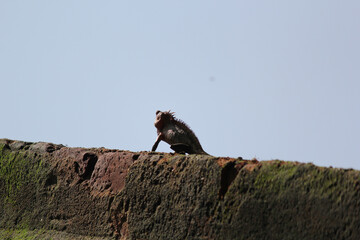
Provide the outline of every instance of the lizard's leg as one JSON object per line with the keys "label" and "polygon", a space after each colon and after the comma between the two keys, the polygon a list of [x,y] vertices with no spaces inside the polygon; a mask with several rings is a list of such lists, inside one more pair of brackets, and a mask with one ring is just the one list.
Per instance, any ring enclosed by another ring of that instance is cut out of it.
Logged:
{"label": "lizard's leg", "polygon": [[151,151],[155,151],[157,148],[159,143],[162,139],[162,134],[160,133],[157,138],[155,143],[154,144]]}
{"label": "lizard's leg", "polygon": [[177,144],[173,144],[169,147],[177,153],[186,153],[190,154],[193,153],[191,147],[189,145],[181,143],[175,143]]}

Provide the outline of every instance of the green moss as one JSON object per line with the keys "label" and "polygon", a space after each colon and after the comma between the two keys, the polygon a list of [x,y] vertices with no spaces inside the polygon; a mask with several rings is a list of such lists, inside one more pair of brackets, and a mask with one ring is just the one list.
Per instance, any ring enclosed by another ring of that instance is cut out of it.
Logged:
{"label": "green moss", "polygon": [[[35,240],[40,239],[40,238],[45,232],[45,230],[37,230],[31,231],[27,229],[0,229],[0,239],[9,240]],[[50,240],[53,238],[47,238],[46,239]]]}
{"label": "green moss", "polygon": [[340,201],[341,197],[340,193],[349,186],[352,185],[360,179],[358,173],[351,177],[347,171],[342,169],[338,169],[317,167],[312,164],[300,164],[288,162],[272,161],[270,162],[263,162],[262,166],[259,172],[256,173],[254,187],[261,190],[261,194],[275,194],[280,197],[291,192],[296,192],[307,195],[310,197],[329,199],[336,198]]}
{"label": "green moss", "polygon": [[3,188],[5,192],[2,200],[6,203],[15,204],[17,199],[18,194],[26,187],[31,187],[36,190],[46,177],[47,173],[46,167],[43,159],[32,152],[26,151],[10,151],[5,144],[0,144],[0,184],[3,184]]}
{"label": "green moss", "polygon": [[296,177],[298,169],[296,165],[290,164],[286,164],[284,165],[280,163],[274,162],[264,162],[255,180],[255,187],[265,189],[272,192],[278,193],[282,191],[287,188],[289,184],[292,184],[292,180]]}
{"label": "green moss", "polygon": [[60,239],[65,240],[104,240],[109,239],[107,240],[114,239],[115,238],[109,237],[98,237],[86,236],[56,231],[52,230],[40,229],[33,230],[23,229],[0,229],[0,239],[3,240],[39,240],[37,239],[46,240]]}

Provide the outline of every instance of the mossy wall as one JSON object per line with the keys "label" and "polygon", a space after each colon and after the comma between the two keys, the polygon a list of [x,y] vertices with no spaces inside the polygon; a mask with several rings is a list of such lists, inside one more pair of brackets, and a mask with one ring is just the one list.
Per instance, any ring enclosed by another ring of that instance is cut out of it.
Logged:
{"label": "mossy wall", "polygon": [[243,239],[358,239],[360,235],[360,194],[359,190],[360,176],[359,171],[316,167],[311,164],[296,164],[289,162],[272,161],[274,162],[264,162],[251,171],[242,169],[229,189],[224,199],[219,205],[213,219],[216,226],[212,228],[216,236],[223,236],[223,239],[236,239],[238,235]]}
{"label": "mossy wall", "polygon": [[232,159],[222,167],[218,158],[200,157],[184,157],[179,159],[155,163],[144,160],[137,162],[132,166],[124,192],[126,201],[122,207],[118,209],[120,213],[127,213],[129,235],[134,239],[318,239],[360,239],[360,176],[359,171],[317,167],[312,164],[303,164],[279,161],[273,161],[253,163],[246,161]]}
{"label": "mossy wall", "polygon": [[[34,144],[30,143],[16,144],[10,140],[5,142],[0,142],[0,230],[0,235],[10,239],[22,238],[27,239],[38,239],[39,231],[43,237],[48,236],[62,236],[54,239],[76,239],[76,235],[83,235],[78,239],[85,239],[85,236],[95,236],[99,235],[105,240],[112,234],[108,220],[108,206],[110,196],[104,197],[96,197],[91,194],[86,183],[81,183],[79,175],[74,170],[75,158],[64,149],[64,157],[57,157],[56,152],[60,147],[45,143]],[[66,235],[60,232],[71,233]]]}
{"label": "mossy wall", "polygon": [[0,230],[0,237],[15,239],[20,236],[25,239],[35,239],[40,236],[49,239],[193,239],[360,239],[360,172],[355,170],[318,167],[312,164],[278,161],[249,161],[237,159],[197,155],[188,155],[142,152],[135,153],[117,150],[72,148],[44,143],[26,143],[8,140],[0,140]]}
{"label": "mossy wall", "polygon": [[37,153],[29,151],[13,151],[5,144],[0,144],[0,189],[1,193],[0,200],[0,209],[1,213],[0,226],[11,227],[18,226],[27,227],[35,220],[31,213],[38,203],[39,195],[44,191],[44,187],[48,174],[48,169],[46,155],[38,155]]}

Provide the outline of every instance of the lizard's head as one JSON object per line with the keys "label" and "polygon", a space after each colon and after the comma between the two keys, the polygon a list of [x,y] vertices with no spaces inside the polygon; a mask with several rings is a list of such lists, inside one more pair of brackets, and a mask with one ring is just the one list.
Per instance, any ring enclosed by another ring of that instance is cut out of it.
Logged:
{"label": "lizard's head", "polygon": [[156,112],[156,116],[154,124],[157,129],[162,129],[165,125],[170,123],[170,122],[174,120],[174,113],[170,112],[171,111],[166,111],[162,112],[158,110]]}

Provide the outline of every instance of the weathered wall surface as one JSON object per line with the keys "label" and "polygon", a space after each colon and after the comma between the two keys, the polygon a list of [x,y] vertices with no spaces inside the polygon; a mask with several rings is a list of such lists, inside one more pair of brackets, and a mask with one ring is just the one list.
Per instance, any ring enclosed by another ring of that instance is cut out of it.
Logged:
{"label": "weathered wall surface", "polygon": [[1,139],[0,144],[0,229],[0,236],[10,236],[17,233],[14,229],[31,230],[29,234],[56,239],[90,239],[95,236],[99,239],[360,239],[360,171],[317,167],[311,164],[303,164],[291,162],[273,161],[262,162],[197,155],[175,155],[162,153],[134,152],[104,149],[71,148],[47,143],[30,143]]}

